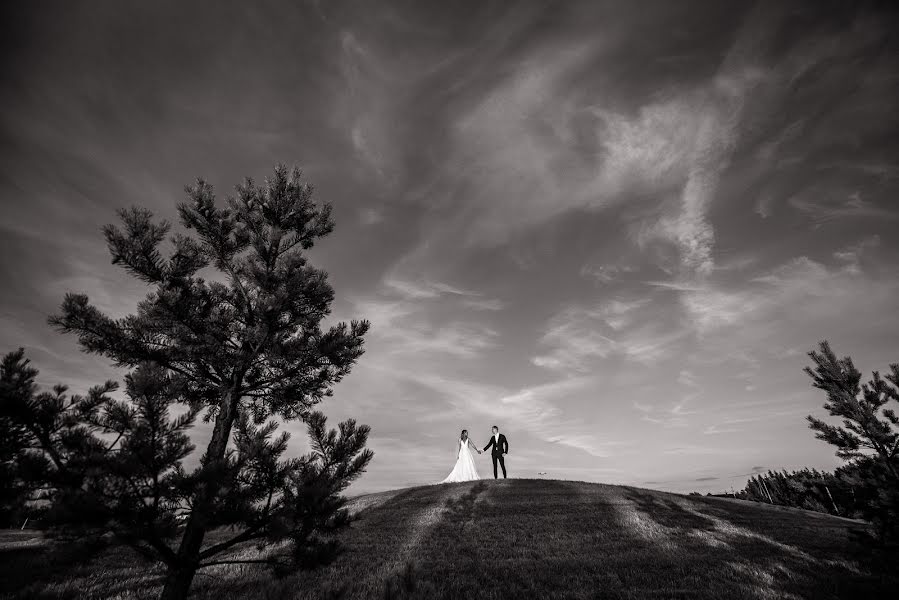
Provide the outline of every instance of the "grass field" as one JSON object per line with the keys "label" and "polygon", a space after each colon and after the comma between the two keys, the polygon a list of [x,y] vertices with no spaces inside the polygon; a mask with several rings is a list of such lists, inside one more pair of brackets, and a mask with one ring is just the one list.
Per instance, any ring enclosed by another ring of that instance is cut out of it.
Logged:
{"label": "grass field", "polygon": [[[241,564],[211,568],[195,580],[195,599],[460,598],[471,600],[534,598],[697,598],[701,599],[830,598],[886,598],[898,583],[869,574],[855,562],[849,529],[858,523],[821,514],[713,498],[685,496],[628,487],[550,480],[487,481],[421,487],[356,498],[353,505],[361,517],[343,537],[347,551],[331,566],[276,579],[266,570]],[[26,533],[12,532],[0,543],[0,592],[7,598],[153,598],[158,591],[160,569],[143,563],[128,549],[106,550],[85,563],[87,549],[55,549]],[[254,548],[246,548],[239,555],[254,556]]]}

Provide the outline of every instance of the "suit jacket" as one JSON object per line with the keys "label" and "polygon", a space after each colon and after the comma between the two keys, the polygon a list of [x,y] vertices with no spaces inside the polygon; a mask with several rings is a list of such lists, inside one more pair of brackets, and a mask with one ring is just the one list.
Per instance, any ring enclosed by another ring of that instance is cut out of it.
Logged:
{"label": "suit jacket", "polygon": [[504,435],[500,433],[498,436],[498,443],[496,437],[491,435],[490,442],[482,449],[485,451],[492,446],[492,456],[501,456],[505,453],[508,453],[508,443]]}

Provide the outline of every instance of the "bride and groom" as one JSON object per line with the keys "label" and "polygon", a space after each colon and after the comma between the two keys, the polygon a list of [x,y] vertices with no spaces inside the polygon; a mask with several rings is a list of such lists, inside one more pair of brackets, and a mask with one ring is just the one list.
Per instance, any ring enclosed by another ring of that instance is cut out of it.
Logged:
{"label": "bride and groom", "polygon": [[[474,449],[478,454],[482,453],[469,438],[467,430],[462,430],[458,446],[457,460],[451,473],[441,483],[459,482],[476,480],[480,479],[471,450]],[[508,453],[508,443],[505,436],[499,432],[498,426],[493,425],[492,430],[492,435],[489,443],[484,447],[484,451],[492,447],[492,455],[494,478],[498,478],[497,465],[501,467],[504,479],[506,476],[506,468],[504,462],[504,455]]]}

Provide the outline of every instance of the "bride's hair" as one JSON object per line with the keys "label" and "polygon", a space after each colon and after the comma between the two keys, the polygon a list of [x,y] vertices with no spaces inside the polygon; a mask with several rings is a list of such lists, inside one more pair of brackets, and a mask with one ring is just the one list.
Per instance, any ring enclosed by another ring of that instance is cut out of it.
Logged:
{"label": "bride's hair", "polygon": [[468,430],[467,429],[463,429],[460,435],[460,439],[462,439],[468,432]]}

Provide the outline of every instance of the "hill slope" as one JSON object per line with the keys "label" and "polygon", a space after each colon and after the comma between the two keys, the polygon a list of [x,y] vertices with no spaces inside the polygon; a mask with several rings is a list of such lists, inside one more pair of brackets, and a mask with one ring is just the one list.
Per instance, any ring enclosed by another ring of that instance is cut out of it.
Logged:
{"label": "hill slope", "polygon": [[[849,529],[857,523],[806,511],[774,510],[765,506],[616,486],[552,480],[487,481],[422,487],[360,497],[353,502],[361,518],[343,538],[348,551],[329,567],[276,580],[269,572],[247,565],[215,567],[196,580],[195,598],[463,598],[470,600],[529,598],[848,598],[883,597],[877,578],[865,573],[850,557]],[[158,571],[134,564],[126,551],[105,554],[89,567],[66,565],[49,556],[24,556],[22,547],[13,555],[4,552],[3,578],[14,568],[16,578],[31,582],[24,591],[39,597],[152,597],[156,590]],[[250,548],[240,554],[247,558],[256,551]]]}

